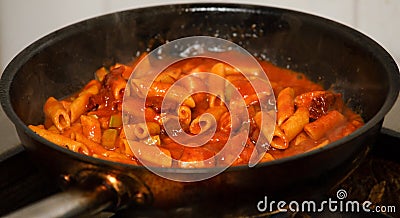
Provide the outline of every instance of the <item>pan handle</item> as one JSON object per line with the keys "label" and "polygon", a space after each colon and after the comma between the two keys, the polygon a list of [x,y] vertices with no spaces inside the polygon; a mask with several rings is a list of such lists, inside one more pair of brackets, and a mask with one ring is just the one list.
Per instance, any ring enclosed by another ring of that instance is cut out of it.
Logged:
{"label": "pan handle", "polygon": [[150,204],[152,201],[152,195],[148,188],[139,180],[135,177],[130,175],[114,174],[107,172],[88,170],[84,170],[79,172],[76,176],[64,176],[63,179],[72,187],[63,192],[50,196],[40,201],[25,207],[9,214],[5,217],[75,217],[79,215],[93,215],[102,211],[107,210],[113,211],[129,204]]}
{"label": "pan handle", "polygon": [[12,213],[6,216],[7,217],[15,218],[26,217],[72,217],[83,214],[87,213],[89,210],[89,214],[95,214],[95,213],[106,209],[114,204],[113,193],[110,193],[109,190],[105,190],[100,187],[94,192],[76,189],[73,189],[51,196],[36,203],[23,208]]}

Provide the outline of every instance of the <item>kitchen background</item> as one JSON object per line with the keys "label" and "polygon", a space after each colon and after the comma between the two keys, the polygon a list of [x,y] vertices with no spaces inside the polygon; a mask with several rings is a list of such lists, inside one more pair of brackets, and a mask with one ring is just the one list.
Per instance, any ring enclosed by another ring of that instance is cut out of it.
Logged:
{"label": "kitchen background", "polygon": [[[164,4],[196,2],[187,0],[93,0],[70,0],[66,1],[58,0],[37,0],[33,1],[17,0],[0,0],[0,73],[4,70],[14,56],[27,46],[41,37],[55,30],[65,26],[85,19],[104,14],[127,9]],[[364,33],[377,41],[400,63],[400,19],[396,16],[400,14],[400,1],[395,0],[283,0],[222,0],[209,2],[242,3],[272,6],[297,10],[310,13],[334,20],[352,27]],[[17,150],[16,146],[19,142],[12,124],[0,108],[0,153],[7,152],[13,153]],[[383,126],[400,132],[400,116],[396,113],[400,112],[400,99],[387,116]]]}

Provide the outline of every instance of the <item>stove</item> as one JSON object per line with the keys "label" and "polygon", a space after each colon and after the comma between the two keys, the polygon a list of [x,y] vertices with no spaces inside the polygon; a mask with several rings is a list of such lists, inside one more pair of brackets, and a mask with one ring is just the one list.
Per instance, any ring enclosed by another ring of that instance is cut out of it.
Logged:
{"label": "stove", "polygon": [[[279,211],[261,212],[257,205],[262,199],[250,199],[240,203],[238,207],[236,203],[220,205],[215,204],[211,205],[203,204],[165,210],[161,210],[149,207],[134,207],[123,209],[115,213],[103,212],[94,216],[83,216],[87,217],[108,217],[112,218],[121,217],[274,217],[278,218],[289,217],[299,218],[312,217],[400,217],[400,133],[383,128],[372,150],[359,167],[343,181],[335,187],[328,193],[321,193],[321,200],[333,199],[335,200],[342,199],[348,202],[369,202],[372,210],[368,212],[357,212],[337,208],[335,212],[327,207],[321,212],[304,211],[300,212],[285,212]],[[2,176],[0,180],[0,217],[48,196],[61,191],[55,183],[48,177],[44,171],[33,164],[24,150],[21,145],[12,152],[0,154],[0,172]]]}

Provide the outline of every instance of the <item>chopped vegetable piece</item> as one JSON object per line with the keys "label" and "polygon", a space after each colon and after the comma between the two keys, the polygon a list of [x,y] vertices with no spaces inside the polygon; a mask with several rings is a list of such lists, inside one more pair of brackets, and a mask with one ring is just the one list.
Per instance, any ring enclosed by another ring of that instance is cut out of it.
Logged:
{"label": "chopped vegetable piece", "polygon": [[118,131],[115,129],[108,129],[104,131],[101,140],[101,144],[107,149],[113,148],[116,140],[118,136]]}
{"label": "chopped vegetable piece", "polygon": [[122,115],[120,114],[113,114],[115,115],[111,115],[109,123],[109,127],[114,128],[122,126],[123,122],[122,121]]}
{"label": "chopped vegetable piece", "polygon": [[104,67],[102,67],[98,69],[95,73],[95,77],[98,81],[102,82],[104,79],[104,78],[108,73],[107,69]]}

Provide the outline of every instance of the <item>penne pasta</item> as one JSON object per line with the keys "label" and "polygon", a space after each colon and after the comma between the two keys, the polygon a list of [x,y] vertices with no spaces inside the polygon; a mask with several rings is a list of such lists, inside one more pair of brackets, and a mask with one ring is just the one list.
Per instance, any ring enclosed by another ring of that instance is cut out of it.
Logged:
{"label": "penne pasta", "polygon": [[88,105],[91,94],[87,93],[86,93],[82,95],[73,100],[71,104],[69,109],[70,111],[71,122],[75,122],[80,116],[86,112],[86,106]]}
{"label": "penne pasta", "polygon": [[[187,93],[188,93],[186,89],[181,86],[169,84],[170,83],[155,82],[154,81],[150,87],[143,85],[143,80],[133,79],[131,80],[138,96],[143,98],[145,97],[149,98],[154,97],[160,97],[168,99],[180,104],[182,99],[184,105],[186,105],[190,107],[195,107],[195,103],[194,99],[190,96],[186,97]],[[172,87],[174,87],[168,93],[170,94],[166,95],[168,90]]]}
{"label": "penne pasta", "polygon": [[101,88],[101,85],[99,81],[97,80],[91,80],[83,89],[79,94],[79,96],[87,94],[96,95],[98,94]]}
{"label": "penne pasta", "polygon": [[160,72],[156,78],[152,78],[152,63],[144,52],[135,62],[127,64],[117,63],[109,67],[100,67],[95,73],[95,79],[89,81],[81,90],[62,100],[49,97],[45,103],[43,109],[45,116],[44,125],[29,125],[30,129],[51,142],[76,152],[107,160],[136,165],[147,164],[159,167],[197,168],[247,164],[251,166],[259,161],[265,162],[321,148],[334,141],[349,135],[364,124],[363,118],[344,104],[340,93],[324,90],[322,86],[307,79],[303,74],[277,67],[266,61],[259,62],[268,78],[259,77],[264,72],[245,63],[238,63],[241,68],[236,68],[216,59],[201,57],[184,59],[172,64]]}
{"label": "penne pasta", "polygon": [[280,127],[282,125],[284,121],[294,114],[294,92],[293,88],[289,87],[288,87],[280,91],[278,95],[276,105],[277,103],[277,123]]}
{"label": "penne pasta", "polygon": [[118,153],[114,151],[105,149],[104,147],[99,144],[94,142],[91,140],[80,134],[76,134],[76,141],[83,144],[87,146],[87,147],[91,152],[92,153],[100,155],[104,157],[113,158],[118,159],[127,160],[130,158],[124,154]]}
{"label": "penne pasta", "polygon": [[225,113],[227,110],[225,106],[217,106],[215,107],[211,107],[205,111],[205,113],[198,117],[194,118],[190,125],[189,129],[191,133],[195,134],[199,134],[208,130],[218,123],[223,113]]}
{"label": "penne pasta", "polygon": [[87,155],[91,154],[88,148],[85,144],[79,142],[71,139],[62,135],[49,131],[43,128],[41,128],[37,126],[29,125],[29,128],[37,134],[44,138],[53,143],[61,146],[66,147],[72,151],[82,153]]}
{"label": "penne pasta", "polygon": [[135,138],[142,139],[146,138],[150,136],[147,130],[147,125],[144,123],[137,123],[139,124],[134,124],[133,127],[132,131],[135,137]]}
{"label": "penne pasta", "polygon": [[44,110],[43,108],[46,117],[48,117],[51,122],[56,126],[59,131],[62,131],[67,128],[70,127],[72,121],[71,120],[66,110],[63,106],[59,101],[52,97],[51,97],[49,98],[48,98],[44,105]]}

